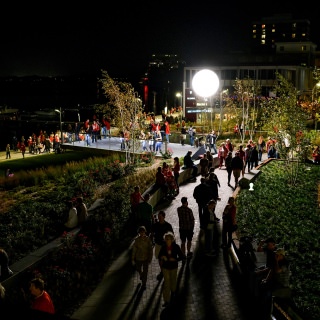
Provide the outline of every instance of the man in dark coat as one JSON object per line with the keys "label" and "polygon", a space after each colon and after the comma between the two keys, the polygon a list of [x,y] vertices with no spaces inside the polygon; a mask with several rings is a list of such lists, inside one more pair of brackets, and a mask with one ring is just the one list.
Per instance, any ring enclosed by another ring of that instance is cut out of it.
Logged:
{"label": "man in dark coat", "polygon": [[205,178],[201,178],[200,182],[201,183],[194,188],[193,196],[196,201],[198,205],[198,209],[200,225],[200,228],[202,228],[202,224],[203,210],[210,200],[214,198],[214,194],[213,190],[210,186],[206,184],[206,180]]}

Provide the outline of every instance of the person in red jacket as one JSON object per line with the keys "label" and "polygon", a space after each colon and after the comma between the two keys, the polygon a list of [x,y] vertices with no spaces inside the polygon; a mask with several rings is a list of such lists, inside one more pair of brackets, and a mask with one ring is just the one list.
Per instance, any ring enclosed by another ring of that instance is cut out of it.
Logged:
{"label": "person in red jacket", "polygon": [[169,142],[170,131],[170,125],[168,121],[166,119],[165,124],[165,131],[166,139],[169,144],[170,140]]}
{"label": "person in red jacket", "polygon": [[35,278],[30,281],[30,285],[29,288],[30,292],[33,297],[31,304],[31,309],[51,314],[55,314],[55,308],[52,300],[48,292],[44,290],[44,281],[39,278]]}
{"label": "person in red jacket", "polygon": [[24,143],[21,143],[20,148],[23,158],[25,157],[25,155],[26,147]]}
{"label": "person in red jacket", "polygon": [[223,165],[228,152],[228,149],[226,147],[224,142],[222,142],[218,150],[219,166],[219,168],[220,170]]}

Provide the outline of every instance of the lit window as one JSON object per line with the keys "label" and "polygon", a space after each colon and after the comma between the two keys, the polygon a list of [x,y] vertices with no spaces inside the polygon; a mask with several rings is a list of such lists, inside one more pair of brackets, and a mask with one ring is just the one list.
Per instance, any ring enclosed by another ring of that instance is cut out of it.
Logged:
{"label": "lit window", "polygon": [[291,35],[292,39],[296,38],[296,34],[293,34]]}
{"label": "lit window", "polygon": [[265,45],[265,40],[261,40],[261,44],[264,45]]}
{"label": "lit window", "polygon": [[263,24],[261,27],[263,28],[261,29],[265,29],[266,27],[267,26]]}
{"label": "lit window", "polygon": [[301,51],[306,51],[307,49],[308,48],[304,45],[302,46],[301,47]]}
{"label": "lit window", "polygon": [[276,32],[274,28],[270,31],[273,33],[275,33]]}

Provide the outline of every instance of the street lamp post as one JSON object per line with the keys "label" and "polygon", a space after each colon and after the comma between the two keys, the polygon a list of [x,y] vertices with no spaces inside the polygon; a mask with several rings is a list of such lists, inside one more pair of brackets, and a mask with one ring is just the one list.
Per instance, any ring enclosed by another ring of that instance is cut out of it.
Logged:
{"label": "street lamp post", "polygon": [[59,117],[60,131],[60,144],[64,143],[63,142],[63,138],[62,125],[62,111],[60,106],[59,110],[57,109],[54,110],[59,113]]}
{"label": "street lamp post", "polygon": [[178,93],[177,91],[176,96],[178,100],[179,106],[177,107],[180,107],[181,111],[181,120],[180,125],[182,126],[183,111],[182,104],[182,95],[179,91]]}
{"label": "street lamp post", "polygon": [[[315,84],[312,90],[312,105],[313,107],[314,99],[315,91],[317,94],[317,91],[320,87],[320,82],[319,82]],[[315,132],[317,129],[317,118],[316,114],[317,108],[315,108]],[[316,99],[316,105],[318,105],[318,99]]]}
{"label": "street lamp post", "polygon": [[201,70],[195,74],[192,80],[192,86],[194,90],[199,96],[203,97],[205,106],[206,108],[206,102],[208,98],[214,95],[217,91],[219,87],[219,79],[216,73],[212,71],[207,69],[202,69],[204,70]]}
{"label": "street lamp post", "polygon": [[219,136],[221,133],[222,129],[222,125],[223,109],[223,94],[228,92],[228,89],[224,90],[221,90],[220,95],[220,117],[219,132]]}

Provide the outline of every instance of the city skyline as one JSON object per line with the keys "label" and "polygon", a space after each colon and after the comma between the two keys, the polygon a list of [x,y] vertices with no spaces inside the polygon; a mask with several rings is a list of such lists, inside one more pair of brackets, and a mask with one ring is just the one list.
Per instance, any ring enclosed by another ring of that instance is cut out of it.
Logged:
{"label": "city skyline", "polygon": [[188,65],[213,65],[215,55],[230,51],[246,50],[250,42],[251,22],[278,13],[292,13],[294,18],[302,18],[311,20],[311,39],[319,46],[320,25],[311,1],[305,1],[302,8],[293,8],[291,3],[285,1],[280,4],[275,1],[269,1],[262,9],[238,3],[233,4],[215,3],[207,1],[190,6],[184,3],[180,4],[164,1],[151,7],[149,2],[140,1],[140,3],[116,4],[110,8],[104,9],[87,4],[83,7],[69,8],[59,7],[56,3],[47,9],[38,8],[34,12],[31,4],[24,10],[8,10],[0,22],[2,49],[0,55],[1,67],[0,76],[28,76],[32,75],[47,76],[97,73],[105,69],[111,77],[126,77],[136,82],[147,70],[151,55],[162,53],[178,54]]}

